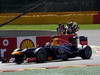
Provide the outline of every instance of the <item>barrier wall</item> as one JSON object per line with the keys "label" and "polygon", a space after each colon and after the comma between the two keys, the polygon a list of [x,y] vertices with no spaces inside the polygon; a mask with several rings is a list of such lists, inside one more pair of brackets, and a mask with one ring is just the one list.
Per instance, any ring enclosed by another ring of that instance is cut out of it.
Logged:
{"label": "barrier wall", "polygon": [[0,59],[1,57],[4,58],[9,59],[11,57],[11,53],[17,46],[17,39],[12,37],[10,38],[0,38]]}
{"label": "barrier wall", "polygon": [[93,18],[93,24],[100,24],[100,15],[94,15]]}
{"label": "barrier wall", "polygon": [[98,11],[96,15],[93,16],[93,24],[100,24],[100,12]]}
{"label": "barrier wall", "polygon": [[[1,58],[10,59],[12,51],[17,48],[25,49],[26,48],[30,48],[38,46],[44,46],[45,43],[50,41],[51,37],[49,36],[37,36],[39,37],[33,36],[25,36],[27,37],[23,36],[25,37],[18,37],[12,38],[14,37],[4,38],[0,38],[0,61],[1,59]],[[42,40],[41,41],[41,39],[42,39]]]}
{"label": "barrier wall", "polygon": [[[30,13],[24,16],[23,16],[9,24],[55,24],[62,23],[66,23],[70,21],[75,21],[79,23],[80,24],[90,24],[94,23],[93,19],[94,21],[94,15],[95,15],[98,13],[95,11],[90,12],[92,11],[85,11],[83,12],[47,12],[49,13],[45,12],[40,13],[42,12],[32,13]],[[0,24],[1,24],[15,17],[21,13],[0,13]]]}

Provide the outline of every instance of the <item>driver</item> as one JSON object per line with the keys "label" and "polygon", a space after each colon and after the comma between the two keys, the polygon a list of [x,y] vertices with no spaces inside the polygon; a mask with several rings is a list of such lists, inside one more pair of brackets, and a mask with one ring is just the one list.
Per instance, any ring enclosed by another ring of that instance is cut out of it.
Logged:
{"label": "driver", "polygon": [[67,34],[69,34],[76,33],[79,29],[79,27],[77,23],[76,22],[72,22],[72,21],[68,23],[67,24],[66,28],[65,26]]}

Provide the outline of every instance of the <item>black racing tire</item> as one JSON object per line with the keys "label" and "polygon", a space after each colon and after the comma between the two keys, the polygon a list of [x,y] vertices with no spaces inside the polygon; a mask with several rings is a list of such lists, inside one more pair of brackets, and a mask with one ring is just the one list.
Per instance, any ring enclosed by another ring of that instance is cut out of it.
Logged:
{"label": "black racing tire", "polygon": [[62,60],[65,61],[69,60],[68,59],[68,54],[67,53],[63,53],[62,56],[63,56]]}
{"label": "black racing tire", "polygon": [[79,51],[79,54],[82,59],[90,59],[92,55],[92,50],[90,46],[87,46],[85,47]]}
{"label": "black racing tire", "polygon": [[2,58],[1,61],[3,63],[8,63],[8,60],[6,58]]}
{"label": "black racing tire", "polygon": [[23,54],[24,55],[19,55],[15,56],[15,63],[18,64],[22,64],[24,61],[26,56]]}
{"label": "black racing tire", "polygon": [[24,60],[20,58],[16,58],[15,61],[16,64],[21,64],[25,61]]}
{"label": "black racing tire", "polygon": [[47,61],[47,56],[46,49],[45,51],[42,47],[36,54],[37,59],[37,63],[43,63]]}

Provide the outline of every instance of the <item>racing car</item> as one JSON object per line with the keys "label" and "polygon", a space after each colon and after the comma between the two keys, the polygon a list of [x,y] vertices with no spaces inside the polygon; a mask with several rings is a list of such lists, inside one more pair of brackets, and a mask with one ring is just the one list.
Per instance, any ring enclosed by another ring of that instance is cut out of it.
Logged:
{"label": "racing car", "polygon": [[[12,52],[12,55],[15,59],[15,63],[19,64],[23,63],[23,61],[29,58],[32,58],[34,62],[41,63],[51,60],[56,60],[60,59],[64,61],[69,59],[70,58],[81,57],[83,59],[90,59],[92,55],[92,50],[90,46],[88,44],[88,38],[84,36],[79,36],[75,33],[77,32],[79,28],[76,23],[72,23],[72,22],[68,24],[68,26],[67,30],[68,28],[67,32],[68,30],[67,34],[62,34],[49,37],[52,38],[47,42],[45,42],[45,45],[37,47],[38,48],[30,48],[22,50],[21,49],[15,50],[16,51]],[[80,48],[79,46],[80,44]],[[29,61],[28,59],[27,61]]]}
{"label": "racing car", "polygon": [[[20,64],[24,62],[24,60],[26,60],[28,58],[32,59],[30,58],[32,58],[34,62],[41,63],[51,60],[55,60],[62,59],[64,61],[69,59],[67,58],[81,57],[83,59],[90,59],[92,55],[92,50],[90,46],[88,45],[88,41],[87,37],[83,36],[77,36],[77,34],[66,34],[68,35],[53,36],[50,41],[51,42],[47,42],[44,46],[42,46],[35,48],[30,48],[21,50],[21,49],[14,50],[12,53],[12,57],[16,58],[15,59],[15,63]],[[77,45],[80,44],[80,47]],[[31,60],[27,60],[28,62]],[[78,42],[79,39],[79,44]]]}
{"label": "racing car", "polygon": [[[90,59],[92,55],[92,50],[90,46],[88,44],[87,37],[82,36],[78,37],[76,35],[70,34],[68,35],[57,36],[53,37],[54,38],[50,41],[52,42],[43,47],[40,47],[35,50],[37,58],[37,62],[43,62],[48,61],[48,57],[51,57],[53,61],[54,60],[61,59],[65,61],[66,60],[68,60],[68,58],[81,57],[83,59]],[[80,47],[78,47],[77,39],[78,40],[79,38],[80,43]]]}

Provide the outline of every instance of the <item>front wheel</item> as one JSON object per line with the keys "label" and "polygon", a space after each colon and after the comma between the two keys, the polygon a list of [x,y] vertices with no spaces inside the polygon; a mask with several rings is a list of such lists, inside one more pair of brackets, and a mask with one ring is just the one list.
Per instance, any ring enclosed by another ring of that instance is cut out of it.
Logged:
{"label": "front wheel", "polygon": [[19,55],[15,56],[15,62],[16,64],[20,64],[24,62],[26,56],[24,55]]}
{"label": "front wheel", "polygon": [[82,48],[79,52],[80,57],[83,59],[90,59],[92,55],[92,50],[90,46],[86,46]]}
{"label": "front wheel", "polygon": [[18,59],[15,59],[15,63],[18,64],[20,64],[24,62],[24,60],[20,58],[16,58]]}

